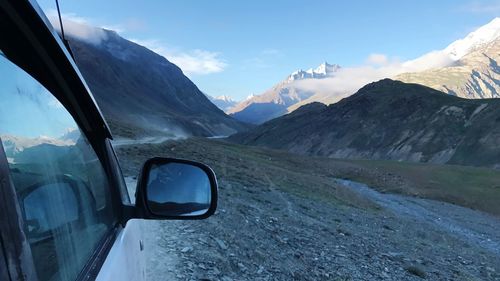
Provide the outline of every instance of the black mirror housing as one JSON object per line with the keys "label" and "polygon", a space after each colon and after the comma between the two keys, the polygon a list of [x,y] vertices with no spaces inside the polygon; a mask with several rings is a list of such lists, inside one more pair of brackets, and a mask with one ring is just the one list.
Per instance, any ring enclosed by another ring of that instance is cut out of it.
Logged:
{"label": "black mirror housing", "polygon": [[181,220],[189,220],[204,219],[214,214],[217,207],[218,191],[218,186],[216,176],[212,169],[203,163],[181,159],[154,157],[145,162],[141,171],[137,184],[135,210],[136,215],[134,217],[146,219]]}

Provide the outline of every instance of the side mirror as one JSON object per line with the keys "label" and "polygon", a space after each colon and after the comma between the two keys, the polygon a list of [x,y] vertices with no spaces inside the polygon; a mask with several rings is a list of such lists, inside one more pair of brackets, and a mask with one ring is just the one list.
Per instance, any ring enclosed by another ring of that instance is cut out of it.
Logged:
{"label": "side mirror", "polygon": [[215,212],[217,205],[217,183],[215,174],[211,168],[204,164],[197,162],[185,160],[168,158],[153,158],[146,161],[141,172],[137,188],[136,197],[136,209],[142,213],[142,218],[151,219],[203,219],[209,217]]}

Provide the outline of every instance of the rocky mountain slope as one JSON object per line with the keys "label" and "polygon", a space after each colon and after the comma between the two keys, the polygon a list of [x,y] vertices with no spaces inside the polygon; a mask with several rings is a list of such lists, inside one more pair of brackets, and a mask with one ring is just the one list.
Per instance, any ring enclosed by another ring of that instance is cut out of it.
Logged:
{"label": "rocky mountain slope", "polygon": [[163,57],[144,47],[127,40],[112,31],[104,30],[102,42],[89,42],[75,38],[70,38],[70,44],[77,63],[97,102],[109,123],[114,134],[129,137],[137,137],[137,135],[149,135],[161,133],[169,133],[175,135],[187,135],[202,136],[227,135],[245,129],[246,125],[228,116],[213,104],[209,100],[183,73],[180,68],[173,64]]}
{"label": "rocky mountain slope", "polygon": [[288,108],[313,96],[314,92],[305,91],[297,88],[294,82],[300,80],[309,80],[322,79],[333,76],[340,68],[340,66],[324,62],[315,69],[303,70],[298,70],[289,75],[285,80],[277,84],[261,95],[254,96],[238,104],[229,110],[230,115],[239,120],[250,123],[259,124],[269,120],[280,116],[289,112]]}
{"label": "rocky mountain slope", "polygon": [[473,100],[461,99],[424,86],[386,79],[366,85],[355,94],[336,103],[328,106],[318,103],[306,105],[291,113],[263,124],[249,131],[231,136],[229,140],[240,143],[288,150],[297,153],[342,158],[385,159],[418,162],[447,163],[486,166],[500,166],[500,100],[495,99]]}
{"label": "rocky mountain slope", "polygon": [[497,37],[494,41],[480,45],[447,67],[432,69],[419,72],[405,73],[397,76],[396,79],[406,82],[422,84],[444,92],[453,95],[465,98],[473,98],[477,99],[484,98],[496,98],[500,97],[500,68],[498,64],[500,61],[500,37]]}

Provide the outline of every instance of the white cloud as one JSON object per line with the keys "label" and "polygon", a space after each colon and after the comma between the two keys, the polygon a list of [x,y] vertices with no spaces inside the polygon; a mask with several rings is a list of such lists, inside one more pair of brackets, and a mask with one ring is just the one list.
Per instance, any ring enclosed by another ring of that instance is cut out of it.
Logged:
{"label": "white cloud", "polygon": [[339,69],[334,76],[322,79],[310,79],[294,81],[296,87],[304,91],[310,91],[323,96],[328,96],[332,100],[343,98],[354,93],[366,84],[386,78],[392,78],[401,73],[417,71],[446,66],[453,62],[449,55],[442,51],[433,51],[416,59],[402,62],[396,59],[389,59],[387,55],[381,54],[372,54],[367,57],[365,65],[354,67],[347,67]]}
{"label": "white cloud", "polygon": [[[63,28],[64,32],[68,35],[87,42],[97,45],[107,38],[106,32],[102,29],[94,26],[89,19],[77,16],[74,14],[69,13],[67,14],[62,14]],[[51,9],[46,13],[49,20],[56,30],[60,32],[60,25],[58,16],[56,10]]]}
{"label": "white cloud", "polygon": [[163,56],[173,63],[180,67],[186,75],[190,76],[193,75],[201,75],[222,72],[227,67],[227,63],[222,59],[220,53],[197,49],[186,51],[181,51],[176,48],[167,48],[166,45],[159,40],[144,40],[132,39],[130,40],[149,49]]}
{"label": "white cloud", "polygon": [[389,61],[388,57],[386,55],[382,54],[374,53],[375,54],[370,54],[367,59],[367,63],[369,64],[378,65],[384,65],[388,63]]}
{"label": "white cloud", "polygon": [[432,51],[420,57],[413,60],[406,61],[401,65],[405,73],[406,72],[411,72],[420,71],[428,69],[441,67],[449,65],[454,61],[451,56],[447,53],[443,51]]}
{"label": "white cloud", "polygon": [[[197,49],[186,51],[181,51],[176,48],[167,48],[165,44],[159,40],[146,40],[128,39],[138,44],[142,45],[155,52],[165,57],[170,61],[179,66],[186,75],[200,75],[221,72],[227,67],[227,63],[222,59],[220,53]],[[81,17],[71,13],[62,14],[64,32],[68,35],[87,42],[96,45],[107,39],[107,34],[103,29],[113,30],[119,33],[123,33],[130,29],[138,29],[145,28],[145,23],[135,19],[130,22],[126,22],[125,25],[97,25],[94,20]],[[47,13],[48,18],[56,30],[60,32],[60,26],[58,16],[56,10],[51,9]]]}
{"label": "white cloud", "polygon": [[221,72],[227,67],[227,63],[221,59],[219,53],[196,49],[192,51],[188,52],[175,53],[165,55],[168,59],[177,65],[188,75],[193,74],[207,74]]}

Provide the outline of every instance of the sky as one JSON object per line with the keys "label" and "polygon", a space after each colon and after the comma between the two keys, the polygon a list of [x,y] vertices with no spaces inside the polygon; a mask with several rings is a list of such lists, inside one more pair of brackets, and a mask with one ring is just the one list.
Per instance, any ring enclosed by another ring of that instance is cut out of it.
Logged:
{"label": "sky", "polygon": [[[214,96],[227,95],[239,101],[251,94],[260,94],[285,78],[295,70],[313,68],[325,61],[347,67],[364,67],[373,63],[377,56],[399,61],[411,60],[431,51],[442,49],[455,40],[465,37],[468,33],[487,23],[500,14],[500,0],[409,0],[347,1],[259,0],[245,1],[223,0],[132,1],[120,0],[59,0],[61,11],[65,16],[93,25],[115,30],[122,36],[154,50],[181,67],[186,75],[205,93]],[[39,0],[39,4],[46,13],[54,13],[55,0]]]}
{"label": "sky", "polygon": [[66,110],[40,83],[3,56],[0,55],[0,74],[2,78],[2,82],[0,86],[0,106],[2,109],[0,112],[0,126],[2,134],[11,135],[19,137],[33,138],[42,136],[52,138],[57,138],[61,137],[66,133],[78,127],[71,116]]}

